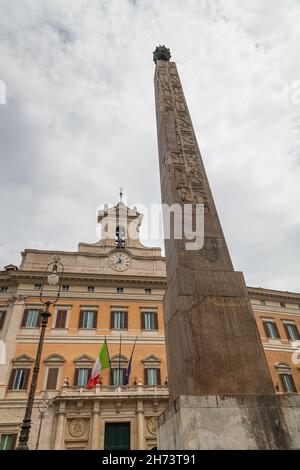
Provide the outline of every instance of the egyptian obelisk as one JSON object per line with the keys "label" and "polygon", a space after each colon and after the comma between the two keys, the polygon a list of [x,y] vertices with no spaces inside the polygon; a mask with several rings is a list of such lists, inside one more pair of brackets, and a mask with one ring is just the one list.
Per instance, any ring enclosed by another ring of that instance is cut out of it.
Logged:
{"label": "egyptian obelisk", "polygon": [[[268,416],[272,415],[271,423],[282,414],[276,403],[274,389],[248,296],[243,274],[234,270],[216,209],[190,117],[176,65],[170,61],[170,51],[164,46],[158,46],[154,52],[155,76],[154,80],[162,203],[171,206],[175,204],[204,204],[204,244],[201,250],[187,250],[184,239],[169,238],[165,240],[167,279],[167,289],[164,300],[164,317],[171,407],[160,420],[160,444],[167,448],[188,448],[188,444],[183,435],[177,436],[177,443],[171,442],[172,427],[176,421],[178,427],[186,425],[191,434],[193,427],[187,418],[190,408],[194,410],[202,408],[199,419],[213,420],[221,419],[219,405],[215,415],[209,409],[215,406],[215,397],[236,397],[230,406],[238,407],[237,400],[244,398],[247,419],[254,422],[253,432],[260,433],[259,423],[261,419],[257,397],[269,397],[269,406],[262,398],[264,409],[269,407]],[[284,448],[289,445],[287,429],[278,438],[269,425],[266,430],[265,440],[275,441],[269,448]],[[202,448],[195,429],[195,437],[190,448]],[[268,444],[262,444],[260,448],[268,448]],[[224,426],[227,418],[223,412]],[[222,405],[229,405],[225,398]],[[199,428],[199,435],[206,431]],[[238,438],[234,445],[239,447]]]}

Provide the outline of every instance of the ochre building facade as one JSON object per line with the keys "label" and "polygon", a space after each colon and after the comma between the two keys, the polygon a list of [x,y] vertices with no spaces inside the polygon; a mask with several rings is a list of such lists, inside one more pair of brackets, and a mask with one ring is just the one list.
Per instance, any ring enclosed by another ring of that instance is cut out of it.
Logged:
{"label": "ochre building facade", "polygon": [[[42,307],[39,298],[46,267],[58,254],[64,267],[64,273],[60,298],[52,309],[44,344],[29,442],[29,448],[35,448],[41,419],[38,404],[42,393],[46,390],[51,402],[42,423],[39,445],[39,449],[152,449],[156,447],[156,419],[167,406],[169,399],[162,302],[166,286],[165,262],[159,249],[142,246],[138,238],[142,215],[120,202],[114,207],[100,211],[98,220],[102,229],[102,239],[94,244],[80,243],[76,252],[60,252],[37,250],[24,250],[20,267],[9,265],[0,273],[0,333],[2,342],[0,372],[0,445],[2,449],[14,448],[24,413],[39,336],[39,313]],[[250,287],[248,291],[276,393],[300,393],[300,294]],[[105,338],[106,338],[112,367],[103,371],[101,383],[91,390],[87,390],[86,382]],[[126,371],[134,347],[129,385],[124,385]],[[115,213],[119,224],[117,229],[110,230]],[[131,223],[131,232],[127,231]]]}

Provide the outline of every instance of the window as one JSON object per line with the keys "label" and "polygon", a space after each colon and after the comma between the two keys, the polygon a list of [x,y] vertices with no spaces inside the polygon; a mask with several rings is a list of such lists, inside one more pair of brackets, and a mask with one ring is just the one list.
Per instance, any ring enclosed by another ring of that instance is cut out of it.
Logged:
{"label": "window", "polygon": [[11,372],[8,389],[11,390],[26,390],[28,382],[29,375],[30,373],[30,369],[26,368],[13,368]]}
{"label": "window", "polygon": [[0,450],[14,450],[16,445],[17,435],[18,434],[2,434],[0,440]]}
{"label": "window", "polygon": [[260,300],[260,304],[262,305],[266,305],[266,301],[264,300]]}
{"label": "window", "polygon": [[3,328],[6,315],[6,311],[5,310],[1,310],[0,313],[0,331]]}
{"label": "window", "polygon": [[116,247],[119,248],[125,248],[125,231],[124,227],[118,226],[116,229]]}
{"label": "window", "polygon": [[114,368],[113,371],[113,385],[119,386],[117,385],[123,385],[125,380],[125,373],[126,369],[124,368]]}
{"label": "window", "polygon": [[141,326],[142,330],[158,330],[158,323],[157,312],[141,312]]}
{"label": "window", "polygon": [[76,371],[75,372],[74,385],[80,387],[85,387],[87,383],[92,370],[91,368],[78,368],[74,370]]}
{"label": "window", "polygon": [[0,292],[4,293],[8,291],[8,287],[4,286],[3,285],[0,289]]}
{"label": "window", "polygon": [[38,283],[34,284],[34,290],[36,290],[40,291],[42,287],[42,285]]}
{"label": "window", "polygon": [[96,328],[97,324],[97,311],[83,310],[81,312],[80,310],[79,327],[79,328],[86,329],[91,329]]}
{"label": "window", "polygon": [[124,289],[121,287],[117,287],[117,293],[123,293]]}
{"label": "window", "polygon": [[147,294],[151,294],[151,288],[145,288],[145,293]]}
{"label": "window", "polygon": [[62,285],[62,290],[65,291],[69,291],[69,287],[71,286],[68,285]]}
{"label": "window", "polygon": [[284,323],[284,327],[288,338],[289,340],[294,341],[300,340],[300,337],[298,329],[295,323]]}
{"label": "window", "polygon": [[38,328],[40,325],[40,310],[36,309],[25,309],[24,312],[21,327],[24,328]]}
{"label": "window", "polygon": [[126,311],[112,311],[111,314],[111,329],[127,329],[128,327],[128,312]]}
{"label": "window", "polygon": [[280,305],[283,309],[284,308],[286,307],[285,303],[281,302]]}
{"label": "window", "polygon": [[160,369],[156,368],[148,368],[144,370],[145,374],[145,385],[152,385],[150,386],[160,385],[161,383]]}
{"label": "window", "polygon": [[276,323],[272,321],[263,321],[263,326],[264,324],[265,331],[267,338],[274,339],[280,339],[280,337]]}
{"label": "window", "polygon": [[88,286],[87,290],[88,288],[88,292],[94,292],[95,291],[95,287],[93,286]]}
{"label": "window", "polygon": [[46,390],[56,390],[57,388],[57,382],[58,378],[59,368],[49,368],[48,371],[48,373],[46,385]]}
{"label": "window", "polygon": [[295,393],[297,392],[292,375],[290,374],[280,374],[280,378],[285,392]]}
{"label": "window", "polygon": [[56,329],[61,329],[66,327],[67,310],[58,310],[57,312],[55,326]]}

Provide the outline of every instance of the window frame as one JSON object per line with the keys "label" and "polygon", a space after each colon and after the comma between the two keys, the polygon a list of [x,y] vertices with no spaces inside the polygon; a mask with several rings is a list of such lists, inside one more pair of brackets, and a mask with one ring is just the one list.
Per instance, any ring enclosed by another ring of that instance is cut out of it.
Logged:
{"label": "window frame", "polygon": [[[287,372],[281,372],[279,374],[282,386],[285,393],[297,393],[296,385],[295,384],[292,374]],[[284,377],[288,377],[290,382],[289,383],[290,386],[291,384],[291,390],[288,390],[286,386],[286,384],[289,382],[285,382]]]}
{"label": "window frame", "polygon": [[[267,320],[268,319],[264,319],[263,322],[264,330],[267,338],[270,339],[276,340],[280,340],[281,338],[278,327],[277,326],[276,321],[275,321],[271,319]],[[267,325],[269,324],[272,325],[275,329],[277,336],[270,336],[269,334],[271,331],[271,329],[269,330]]]}

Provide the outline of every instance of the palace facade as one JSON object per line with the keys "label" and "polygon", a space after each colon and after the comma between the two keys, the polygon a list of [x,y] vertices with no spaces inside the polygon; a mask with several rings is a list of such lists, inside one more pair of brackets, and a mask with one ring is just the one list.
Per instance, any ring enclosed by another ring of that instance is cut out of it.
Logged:
{"label": "palace facade", "polygon": [[[39,297],[44,280],[46,266],[58,255],[64,267],[64,273],[60,298],[52,309],[45,338],[29,443],[31,449],[36,447],[40,424],[39,449],[152,449],[156,447],[156,419],[168,405],[168,376],[166,360],[162,301],[166,286],[165,262],[160,249],[143,246],[139,240],[139,227],[143,218],[135,208],[131,209],[120,202],[116,206],[99,212],[98,220],[102,230],[101,240],[94,244],[80,243],[76,252],[59,252],[27,249],[23,252],[21,266],[8,265],[0,273],[0,338],[2,342],[0,373],[0,448],[7,449],[15,447],[24,413],[39,336],[39,314],[42,307]],[[248,293],[277,394],[300,393],[300,333],[300,294],[249,287]],[[87,390],[86,385],[93,364],[106,337],[112,367],[103,371],[101,383],[91,390]],[[51,400],[45,418],[40,421],[39,400],[45,390]],[[124,386],[125,374],[134,345],[134,350],[129,384]],[[116,213],[118,224],[112,223]],[[52,295],[49,286],[45,292]]]}

